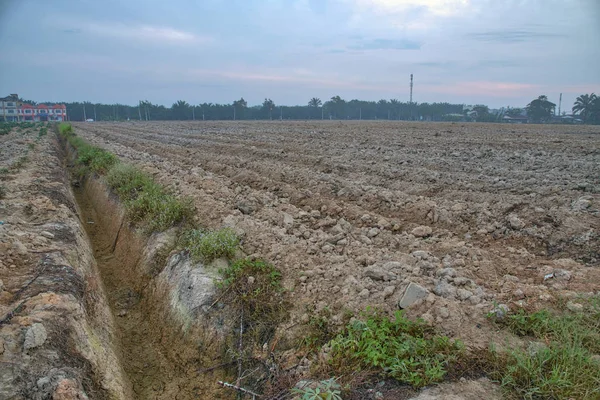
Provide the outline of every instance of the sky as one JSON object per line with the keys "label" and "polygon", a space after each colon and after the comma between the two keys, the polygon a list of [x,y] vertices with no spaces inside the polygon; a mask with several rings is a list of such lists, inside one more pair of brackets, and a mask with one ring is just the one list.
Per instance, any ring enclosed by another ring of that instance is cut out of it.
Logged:
{"label": "sky", "polygon": [[462,104],[486,104],[493,108],[524,105],[543,93],[558,105],[559,94],[563,92],[563,110],[569,110],[578,94],[600,92],[600,0],[200,0],[0,0],[0,97],[17,92],[22,98],[40,101],[87,101],[107,103],[137,104],[140,99],[168,106],[181,98],[194,105],[206,102],[229,103],[243,96],[253,106],[267,98],[284,105],[306,104],[311,97],[371,100],[390,99],[409,100],[410,74],[414,74],[414,102],[443,101]]}

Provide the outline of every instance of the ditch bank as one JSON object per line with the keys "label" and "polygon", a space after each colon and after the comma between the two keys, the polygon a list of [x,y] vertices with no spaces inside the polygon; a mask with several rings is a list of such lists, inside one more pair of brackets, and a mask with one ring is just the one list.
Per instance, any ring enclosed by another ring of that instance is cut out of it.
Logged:
{"label": "ditch bank", "polygon": [[174,252],[177,236],[175,228],[148,236],[131,224],[122,203],[102,178],[93,173],[81,174],[76,168],[77,150],[63,139],[66,158],[72,171],[73,191],[80,213],[82,223],[92,248],[99,275],[99,284],[103,289],[114,325],[114,343],[126,380],[131,387],[131,393],[124,398],[141,399],[165,399],[232,398],[233,394],[224,390],[216,382],[225,379],[226,373],[220,368],[201,373],[201,367],[220,364],[221,342],[218,331],[205,313],[211,306],[215,292],[215,281],[218,277],[218,266],[223,264],[223,260],[217,260],[211,267],[192,262],[186,252]]}
{"label": "ditch bank", "polygon": [[60,144],[54,135],[47,135],[47,127],[43,125],[36,137],[32,128],[15,130],[1,139],[0,166],[10,162],[10,157],[20,156],[18,166],[13,163],[1,177],[4,194],[0,199],[0,399],[131,399],[131,387],[119,362],[119,350],[114,344],[118,336],[98,272],[92,249],[79,218],[81,214],[75,201],[63,163],[64,159]]}

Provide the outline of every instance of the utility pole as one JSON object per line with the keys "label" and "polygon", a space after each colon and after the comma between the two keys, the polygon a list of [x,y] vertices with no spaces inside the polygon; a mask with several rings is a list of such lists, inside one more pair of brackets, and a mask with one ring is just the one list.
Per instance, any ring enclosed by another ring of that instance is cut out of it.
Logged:
{"label": "utility pole", "polygon": [[562,97],[562,93],[560,93],[559,101],[558,112],[558,116],[561,116],[561,109]]}
{"label": "utility pole", "polygon": [[411,74],[410,77],[410,98],[409,105],[410,105],[411,121],[413,118],[413,105],[412,107],[413,100],[413,74]]}
{"label": "utility pole", "polygon": [[97,121],[96,108],[96,104],[93,105],[94,115],[94,121]]}
{"label": "utility pole", "polygon": [[140,122],[142,120],[141,111],[141,101],[139,101],[138,106],[138,110],[139,118]]}
{"label": "utility pole", "polygon": [[83,118],[84,116],[83,120],[85,121],[87,120],[86,113],[85,102],[83,102]]}

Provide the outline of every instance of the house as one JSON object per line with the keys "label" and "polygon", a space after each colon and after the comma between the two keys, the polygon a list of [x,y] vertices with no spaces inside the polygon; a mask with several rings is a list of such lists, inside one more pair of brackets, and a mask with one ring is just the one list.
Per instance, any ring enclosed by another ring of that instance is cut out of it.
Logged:
{"label": "house", "polygon": [[63,121],[67,120],[67,112],[65,104],[57,104],[49,105],[43,104],[33,105],[20,102],[17,94],[12,94],[4,98],[0,98],[0,119],[9,122],[29,121],[33,122],[46,121]]}
{"label": "house", "polygon": [[11,94],[8,96],[0,99],[0,120],[5,121],[18,121],[18,101],[19,99],[17,94]]}

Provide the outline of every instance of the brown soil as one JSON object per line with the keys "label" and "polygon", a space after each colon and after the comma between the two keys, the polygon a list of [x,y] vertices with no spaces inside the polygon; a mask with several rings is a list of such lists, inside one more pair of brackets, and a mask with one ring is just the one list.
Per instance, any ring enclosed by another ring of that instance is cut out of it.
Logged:
{"label": "brown soil", "polygon": [[109,198],[102,185],[95,182],[88,182],[76,191],[76,198],[83,215],[83,222],[91,243],[111,310],[115,318],[117,334],[115,346],[120,347],[120,356],[125,372],[131,383],[136,399],[172,399],[227,398],[221,390],[217,388],[218,372],[200,375],[199,369],[213,365],[196,332],[180,332],[178,324],[167,317],[165,297],[155,298],[151,289],[154,283],[143,272],[142,259],[144,239],[133,232],[122,221],[118,205]]}

